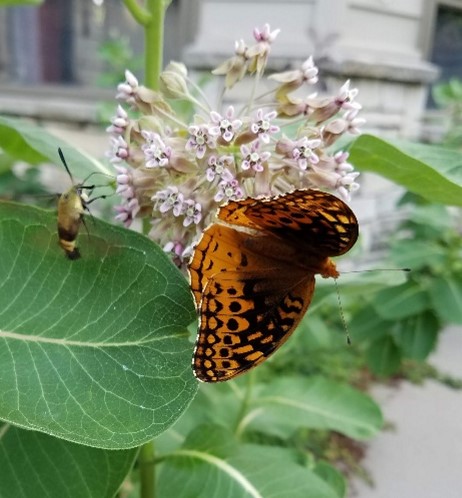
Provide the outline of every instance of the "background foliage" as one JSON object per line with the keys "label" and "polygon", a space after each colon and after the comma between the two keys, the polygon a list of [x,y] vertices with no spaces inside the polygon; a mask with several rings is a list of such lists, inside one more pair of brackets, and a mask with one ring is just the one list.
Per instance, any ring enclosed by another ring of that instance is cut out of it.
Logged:
{"label": "background foliage", "polygon": [[[382,377],[399,373],[407,359],[425,361],[445,323],[461,323],[462,284],[460,218],[446,206],[430,202],[432,187],[437,200],[459,205],[462,197],[456,152],[408,144],[401,148],[370,136],[362,136],[349,149],[355,166],[384,175],[412,190],[401,202],[409,214],[394,235],[389,256],[394,265],[413,268],[409,278],[400,274],[362,274],[342,278],[341,290],[344,312],[354,344],[348,349],[332,282],[319,282],[314,301],[298,331],[272,359],[241,379],[220,385],[203,385],[195,397],[197,385],[189,368],[196,317],[186,280],[157,247],[141,235],[98,221],[90,221],[78,238],[84,258],[77,262],[67,261],[57,243],[55,212],[7,202],[0,203],[0,231],[2,247],[0,309],[1,350],[0,375],[0,442],[2,466],[12,471],[0,473],[1,496],[34,496],[33,491],[46,488],[49,496],[113,496],[132,466],[139,445],[157,435],[155,461],[158,496],[289,496],[344,497],[347,483],[333,464],[341,452],[332,452],[332,437],[335,433],[359,442],[374,436],[384,424],[379,406],[362,390],[369,380],[365,368]],[[41,129],[9,118],[0,119],[4,165],[18,158],[37,164],[46,161],[58,163],[57,147],[62,146],[75,177],[106,168]],[[137,496],[136,478],[127,489]],[[50,465],[42,466],[45,453]]]}
{"label": "background foliage", "polygon": [[[462,157],[453,150],[400,142],[390,143],[365,134],[350,145],[350,159],[357,169],[381,175],[406,189],[401,208],[405,214],[390,242],[389,265],[412,268],[410,275],[357,274],[341,277],[342,311],[331,282],[318,282],[315,298],[307,315],[294,336],[268,362],[237,381],[198,387],[189,367],[195,331],[195,312],[186,280],[159,249],[143,236],[100,221],[90,221],[77,240],[84,257],[78,262],[67,261],[57,243],[55,212],[4,201],[0,202],[0,287],[0,497],[83,497],[138,496],[146,491],[138,482],[152,482],[158,496],[175,498],[197,496],[338,498],[346,495],[346,479],[337,466],[349,451],[375,435],[384,426],[380,408],[365,391],[373,375],[383,378],[405,374],[407,361],[424,362],[437,343],[438,335],[447,323],[462,323],[461,213],[453,208],[462,204]],[[108,167],[36,126],[0,116],[0,196],[7,200],[26,199],[28,204],[44,190],[37,182],[40,164],[59,164],[57,149],[61,146],[76,179],[94,171],[111,174]],[[110,69],[99,82],[112,85],[134,56],[122,37],[101,47],[100,53]],[[458,143],[461,85],[454,80],[434,91],[435,101],[453,108],[453,135],[447,137],[447,144]],[[146,84],[155,89],[161,61],[145,51]],[[146,11],[139,2],[126,1],[126,5],[137,21],[146,21]],[[13,167],[20,160],[31,166],[19,180]],[[0,5],[40,4],[39,0],[0,0]],[[347,348],[342,313],[352,336],[352,346]],[[157,29],[144,23],[145,34]],[[147,442],[154,438],[155,453]]]}

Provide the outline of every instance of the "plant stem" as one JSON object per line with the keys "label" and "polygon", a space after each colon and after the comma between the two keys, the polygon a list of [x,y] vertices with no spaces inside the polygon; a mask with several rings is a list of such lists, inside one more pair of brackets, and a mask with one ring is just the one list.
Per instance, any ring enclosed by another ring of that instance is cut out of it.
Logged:
{"label": "plant stem", "polygon": [[144,49],[144,67],[145,73],[144,82],[147,87],[155,90],[159,90],[159,78],[163,64],[163,47],[164,29],[165,11],[172,0],[146,0],[145,6],[140,5],[136,0],[124,0],[124,4],[136,21],[143,27],[145,44]]}
{"label": "plant stem", "polygon": [[142,219],[142,233],[145,235],[149,234],[150,231],[152,227],[151,220],[150,218],[144,217]]}
{"label": "plant stem", "polygon": [[145,85],[150,89],[159,90],[159,77],[162,70],[163,62],[163,49],[164,27],[165,13],[169,2],[162,0],[147,0],[147,8],[150,14],[150,21],[145,27]]}
{"label": "plant stem", "polygon": [[148,11],[137,2],[137,0],[124,0],[124,3],[127,9],[132,15],[135,20],[140,24],[144,26],[149,23],[150,19],[150,15]]}
{"label": "plant stem", "polygon": [[153,440],[141,446],[138,458],[140,477],[140,498],[155,498],[155,475],[154,452],[154,445]]}

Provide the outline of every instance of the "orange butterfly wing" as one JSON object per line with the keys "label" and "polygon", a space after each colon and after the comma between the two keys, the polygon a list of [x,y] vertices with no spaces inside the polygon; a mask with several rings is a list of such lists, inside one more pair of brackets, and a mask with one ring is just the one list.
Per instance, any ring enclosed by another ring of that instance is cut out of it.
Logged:
{"label": "orange butterfly wing", "polygon": [[325,256],[338,256],[347,252],[356,242],[358,235],[358,222],[352,210],[342,200],[331,194],[315,190],[297,190],[291,193],[268,199],[246,199],[242,201],[233,201],[219,209],[218,218],[230,224],[264,230],[284,239],[293,241],[304,250],[315,253],[321,258]]}
{"label": "orange butterfly wing", "polygon": [[336,277],[338,273],[329,257],[342,254],[350,249],[357,239],[358,229],[356,218],[348,206],[335,196],[314,190],[298,191],[271,199],[248,199],[230,202],[219,210],[217,222],[207,229],[196,248],[190,263],[191,286],[200,315],[200,322],[193,362],[194,373],[201,380],[211,382],[228,380],[260,363],[284,343],[295,329],[309,306],[313,293],[316,273]]}

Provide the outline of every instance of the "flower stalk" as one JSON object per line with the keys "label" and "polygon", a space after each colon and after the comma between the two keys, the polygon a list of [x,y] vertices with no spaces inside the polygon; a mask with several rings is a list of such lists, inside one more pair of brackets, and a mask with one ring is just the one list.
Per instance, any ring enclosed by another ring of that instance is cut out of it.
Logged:
{"label": "flower stalk", "polygon": [[154,445],[153,440],[141,446],[139,453],[138,460],[140,475],[140,498],[155,498],[155,472],[154,449]]}
{"label": "flower stalk", "polygon": [[134,18],[144,29],[144,55],[145,83],[147,87],[158,91],[163,62],[163,46],[164,30],[165,12],[172,0],[146,0],[146,6],[142,5],[135,0],[124,0],[125,5]]}

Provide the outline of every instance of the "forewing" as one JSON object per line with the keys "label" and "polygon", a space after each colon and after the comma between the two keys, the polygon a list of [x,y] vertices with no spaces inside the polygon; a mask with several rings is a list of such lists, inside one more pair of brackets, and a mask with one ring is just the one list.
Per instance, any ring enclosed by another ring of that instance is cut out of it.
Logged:
{"label": "forewing", "polygon": [[219,212],[218,217],[227,223],[259,229],[298,246],[300,251],[315,253],[319,258],[323,257],[338,256],[348,251],[356,242],[358,235],[358,222],[353,212],[345,202],[335,196],[321,191],[313,190],[297,190],[293,192],[271,199],[246,199],[242,201],[233,201],[222,207]]}

